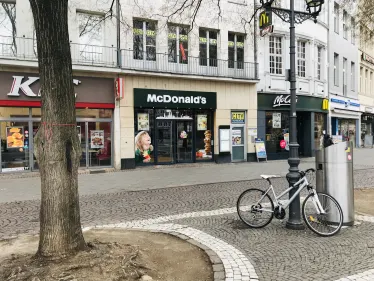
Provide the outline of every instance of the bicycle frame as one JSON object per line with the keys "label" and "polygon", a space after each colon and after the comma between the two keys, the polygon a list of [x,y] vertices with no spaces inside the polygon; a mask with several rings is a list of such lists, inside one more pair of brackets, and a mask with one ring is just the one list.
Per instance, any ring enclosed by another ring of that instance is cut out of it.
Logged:
{"label": "bicycle frame", "polygon": [[[256,205],[260,203],[263,199],[270,191],[271,190],[273,194],[275,203],[275,207],[281,205],[279,201],[278,200],[288,193],[294,188],[299,185],[298,189],[292,197],[288,200],[286,204],[281,206],[286,210],[289,206],[295,199],[300,193],[302,189],[303,189],[310,184],[305,176],[302,178],[292,186],[287,189],[278,196],[276,194],[272,185],[269,180],[270,185],[268,189],[267,190],[256,204]],[[316,192],[314,192],[314,199],[313,204],[314,204],[317,211],[323,214],[325,213],[325,212],[320,202]],[[262,211],[266,211],[273,212],[273,211],[263,209]]]}

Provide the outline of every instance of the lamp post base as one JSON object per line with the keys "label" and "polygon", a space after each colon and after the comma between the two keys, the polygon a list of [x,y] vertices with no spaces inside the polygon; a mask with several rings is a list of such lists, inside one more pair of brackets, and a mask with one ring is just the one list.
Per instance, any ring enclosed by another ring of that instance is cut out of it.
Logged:
{"label": "lamp post base", "polygon": [[303,223],[301,223],[298,221],[294,223],[289,220],[286,223],[286,227],[287,229],[296,230],[304,230],[305,228]]}

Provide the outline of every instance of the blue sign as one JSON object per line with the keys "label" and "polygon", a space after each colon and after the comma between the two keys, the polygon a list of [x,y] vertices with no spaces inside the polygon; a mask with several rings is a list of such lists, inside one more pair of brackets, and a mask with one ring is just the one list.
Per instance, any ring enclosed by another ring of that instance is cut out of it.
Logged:
{"label": "blue sign", "polygon": [[347,100],[347,101],[334,98],[331,98],[331,102],[345,105],[345,107],[353,106],[354,107],[360,107],[360,104],[358,103],[353,102],[349,100]]}

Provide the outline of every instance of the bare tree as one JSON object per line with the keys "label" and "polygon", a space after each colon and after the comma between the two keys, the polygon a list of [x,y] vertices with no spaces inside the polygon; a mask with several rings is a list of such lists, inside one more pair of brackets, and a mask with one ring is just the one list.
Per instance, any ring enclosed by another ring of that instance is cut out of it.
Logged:
{"label": "bare tree", "polygon": [[35,154],[38,160],[40,170],[41,184],[40,231],[39,247],[37,255],[43,258],[56,259],[66,256],[86,248],[86,246],[81,227],[78,191],[78,169],[81,150],[76,128],[75,98],[74,91],[68,29],[68,0],[30,0],[36,32],[39,70],[41,85],[41,94],[42,108],[41,125],[35,137]]}

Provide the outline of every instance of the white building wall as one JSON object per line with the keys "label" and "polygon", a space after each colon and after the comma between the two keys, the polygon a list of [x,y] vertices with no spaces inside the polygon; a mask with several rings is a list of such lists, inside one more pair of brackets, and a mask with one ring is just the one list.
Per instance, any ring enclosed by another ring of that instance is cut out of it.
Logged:
{"label": "white building wall", "polygon": [[[327,95],[327,54],[328,28],[326,24],[327,7],[323,6],[323,10],[318,18],[318,23],[315,24],[312,19],[306,21],[301,24],[296,24],[296,75],[297,73],[297,40],[306,40],[306,77],[297,77],[297,95],[310,95],[324,97]],[[263,37],[259,37],[258,44],[258,57],[260,82],[257,87],[259,92],[289,92],[290,83],[285,80],[286,69],[290,69],[290,60],[289,49],[290,45],[289,36],[289,23],[284,22],[273,13],[273,18],[274,32]],[[283,75],[273,74],[270,73],[269,50],[269,35],[282,36],[282,49],[283,71]],[[322,46],[321,78],[319,81],[317,78],[317,46]],[[304,7],[305,0],[295,0],[295,10],[307,12]],[[281,1],[281,7],[289,9],[289,1]]]}

